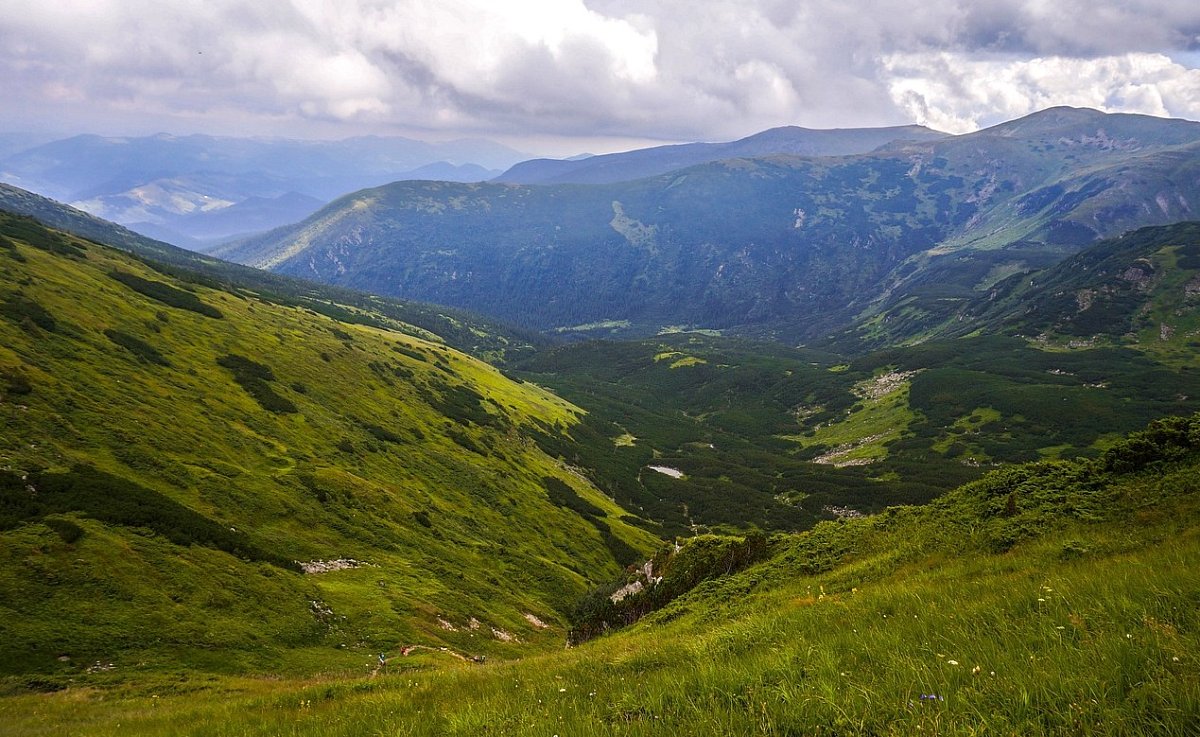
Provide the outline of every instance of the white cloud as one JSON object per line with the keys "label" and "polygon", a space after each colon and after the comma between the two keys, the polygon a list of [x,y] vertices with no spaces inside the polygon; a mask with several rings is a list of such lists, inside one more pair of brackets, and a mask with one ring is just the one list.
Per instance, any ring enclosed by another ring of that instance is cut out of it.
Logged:
{"label": "white cloud", "polygon": [[1184,67],[1163,54],[1135,53],[1086,59],[1055,57],[1027,59],[973,59],[959,52],[892,54],[882,60],[884,78],[892,100],[917,122],[958,134],[1055,105],[1089,107],[1108,112],[1129,112],[1200,119],[1200,70]]}
{"label": "white cloud", "polygon": [[257,0],[58,0],[52,3],[0,3],[0,73],[8,93],[0,121],[38,121],[50,112],[95,121],[110,113],[209,122],[235,133],[257,120],[280,132],[306,124],[342,126],[346,133],[390,129],[453,129],[456,133],[576,135],[720,139],[788,123],[821,127],[905,123],[917,115],[931,124],[959,130],[1043,104],[1071,104],[1198,117],[1193,58],[1200,45],[1200,4],[1163,0],[924,0],[703,0]]}

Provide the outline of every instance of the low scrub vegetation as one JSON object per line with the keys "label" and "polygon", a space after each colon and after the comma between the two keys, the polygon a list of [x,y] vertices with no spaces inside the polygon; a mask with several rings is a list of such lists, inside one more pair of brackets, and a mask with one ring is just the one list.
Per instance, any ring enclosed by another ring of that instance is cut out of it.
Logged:
{"label": "low scrub vegetation", "polygon": [[169,306],[197,313],[207,317],[219,319],[224,316],[218,309],[201,301],[196,295],[191,292],[179,289],[158,281],[147,279],[131,273],[119,270],[113,270],[108,276],[143,295]]}
{"label": "low scrub vegetation", "polygon": [[228,354],[218,358],[217,363],[231,372],[235,381],[265,410],[280,414],[294,413],[299,410],[292,401],[278,394],[268,382],[275,382],[275,375],[269,366],[240,355]]}

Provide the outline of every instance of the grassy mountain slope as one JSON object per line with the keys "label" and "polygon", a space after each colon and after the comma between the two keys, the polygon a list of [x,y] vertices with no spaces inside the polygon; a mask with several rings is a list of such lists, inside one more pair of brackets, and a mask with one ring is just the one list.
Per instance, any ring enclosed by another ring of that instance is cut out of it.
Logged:
{"label": "grassy mountain slope", "polygon": [[1025,278],[1012,278],[998,285],[986,301],[980,299],[971,308],[970,320],[984,329],[1018,330],[1057,342],[1103,338],[1113,342],[1127,342],[1151,353],[1193,357],[1200,331],[1200,224],[1194,222],[1139,230],[1095,246],[1053,267]]}
{"label": "grassy mountain slope", "polygon": [[347,321],[356,321],[408,330],[419,328],[423,336],[442,340],[459,350],[496,360],[525,353],[547,341],[535,333],[517,329],[482,316],[447,307],[376,296],[261,271],[150,239],[121,226],[52,200],[0,182],[0,211],[28,216],[50,226],[93,241],[123,249],[137,256],[174,269],[187,278],[202,277],[208,282],[235,289],[244,288],[268,295],[275,301],[300,306]]}
{"label": "grassy mountain slope", "polygon": [[321,682],[228,680],[198,693],[165,681],[114,688],[0,700],[0,711],[13,735],[48,735],[64,729],[82,734],[347,735],[370,733],[424,735],[649,734],[1028,735],[1190,735],[1200,717],[1199,609],[1200,519],[1200,417],[1159,422],[1093,461],[1045,463],[999,471],[923,508],[897,508],[874,518],[827,523],[807,533],[774,538],[769,559],[734,575],[714,577],[631,628],[563,652],[506,663],[427,670],[400,661],[392,675]]}
{"label": "grassy mountain slope", "polygon": [[[576,424],[580,410],[531,384],[516,384],[491,367],[447,346],[399,330],[345,322],[244,290],[232,292],[158,270],[128,254],[44,228],[27,219],[0,214],[0,623],[0,677],[63,686],[98,661],[125,673],[142,668],[311,671],[359,662],[367,654],[413,644],[502,657],[561,640],[561,614],[590,581],[614,574],[656,539],[621,520],[625,513],[568,468],[541,452],[529,438]],[[359,568],[304,575],[295,561],[363,561]]]}
{"label": "grassy mountain slope", "polygon": [[921,287],[967,297],[1015,272],[1047,266],[1097,240],[1135,227],[1175,222],[1200,209],[1197,170],[1200,123],[1057,108],[979,133],[888,147],[872,154],[826,158],[784,157],[724,160],[629,183],[539,186],[490,184],[398,183],[345,196],[301,223],[230,246],[223,257],[331,283],[477,309],[533,328],[584,331],[598,327],[645,335],[671,325],[726,329],[792,341],[812,341]]}
{"label": "grassy mountain slope", "polygon": [[969,334],[1017,334],[1033,337],[1050,346],[1128,345],[1178,364],[1193,356],[1200,323],[1200,225],[1192,221],[1140,229],[1089,247],[1055,265],[1037,271],[1023,270],[988,284],[985,290],[950,290],[931,284],[905,293],[877,315],[871,316],[830,344],[844,350],[860,350],[864,346]]}

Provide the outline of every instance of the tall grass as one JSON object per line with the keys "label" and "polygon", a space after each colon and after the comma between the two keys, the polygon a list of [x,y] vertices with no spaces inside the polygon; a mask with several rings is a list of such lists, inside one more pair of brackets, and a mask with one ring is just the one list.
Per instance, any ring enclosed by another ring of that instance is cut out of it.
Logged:
{"label": "tall grass", "polygon": [[1137,476],[1112,490],[1135,512],[1112,522],[1070,522],[1001,554],[965,549],[953,554],[936,545],[905,561],[892,556],[889,564],[844,563],[818,575],[802,575],[784,555],[697,589],[664,611],[622,632],[568,650],[506,663],[468,665],[436,660],[393,661],[387,674],[302,681],[222,680],[210,684],[157,682],[158,694],[133,688],[14,697],[0,702],[0,715],[12,735],[80,734],[313,735],[738,735],[1194,735],[1200,715],[1200,534],[1195,483],[1179,485],[1181,471]]}

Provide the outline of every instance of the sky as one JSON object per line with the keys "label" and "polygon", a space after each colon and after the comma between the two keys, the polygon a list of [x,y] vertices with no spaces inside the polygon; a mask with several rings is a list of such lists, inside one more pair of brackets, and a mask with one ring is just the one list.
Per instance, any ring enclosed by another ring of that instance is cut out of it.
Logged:
{"label": "sky", "polygon": [[403,135],[419,139],[490,138],[542,155],[625,149],[653,142],[732,140],[779,124],[829,128],[919,123],[952,133],[963,133],[1057,104],[1200,120],[1200,2],[1187,0],[459,0],[0,0],[0,129],[138,136],[155,132],[335,138],[366,134]]}

